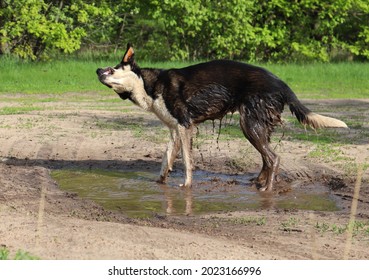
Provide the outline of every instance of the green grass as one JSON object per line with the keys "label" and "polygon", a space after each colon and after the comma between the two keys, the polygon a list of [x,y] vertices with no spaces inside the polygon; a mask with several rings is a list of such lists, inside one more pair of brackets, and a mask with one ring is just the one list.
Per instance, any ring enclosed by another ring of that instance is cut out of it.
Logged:
{"label": "green grass", "polygon": [[0,115],[6,115],[21,114],[33,111],[39,111],[43,109],[40,107],[30,106],[26,106],[24,107],[0,107]]}
{"label": "green grass", "polygon": [[348,157],[344,156],[342,151],[340,150],[340,146],[338,145],[322,143],[317,143],[316,147],[313,150],[308,153],[308,157],[314,158],[318,158],[326,162],[334,162],[343,160],[347,161],[351,160]]}
{"label": "green grass", "polygon": [[265,217],[238,217],[236,218],[232,218],[228,219],[232,224],[239,225],[249,225],[253,224],[258,226],[262,226],[266,224],[267,222],[267,218]]}
{"label": "green grass", "polygon": [[290,217],[288,220],[281,222],[281,225],[280,230],[287,231],[285,232],[299,231],[303,232],[301,231],[303,230],[299,229],[299,224],[300,220],[299,219],[294,217]]}
{"label": "green grass", "polygon": [[306,64],[299,65],[295,64],[277,65],[271,65],[265,66],[287,83],[300,98],[325,99],[335,99],[340,98],[344,99],[361,98],[369,98],[369,63],[339,63],[331,64],[318,63],[314,64]]}
{"label": "green grass", "polygon": [[316,223],[315,228],[319,233],[322,233],[331,232],[337,235],[343,234],[347,232],[351,226],[351,229],[354,236],[361,235],[365,237],[369,236],[369,222],[359,221],[355,220],[357,221],[355,221],[351,223],[338,225],[336,224],[330,224],[326,222],[319,223],[319,222]]}
{"label": "green grass", "polygon": [[22,250],[18,250],[12,258],[10,257],[10,253],[8,249],[4,248],[0,248],[0,260],[8,260],[12,259],[17,260],[38,260],[39,258],[35,256],[33,256],[28,252],[26,252]]}
{"label": "green grass", "polygon": [[[9,57],[0,57],[0,93],[55,93],[99,91],[103,92],[112,91],[100,84],[96,77],[95,70],[100,67],[116,65],[119,61],[119,57],[115,60],[111,59],[105,60],[67,59],[49,62],[25,62]],[[344,63],[330,64],[316,63],[314,64],[273,64],[261,65],[271,71],[283,80],[288,83],[300,98],[328,99],[339,98],[369,98],[369,63]],[[142,67],[171,68],[177,68],[186,66],[195,63],[177,62],[170,62],[156,63],[141,61],[137,63]]]}
{"label": "green grass", "polygon": [[0,93],[54,93],[77,92],[100,91],[107,91],[108,89],[99,82],[96,77],[95,70],[99,67],[107,65],[107,62],[95,61],[88,61],[70,60],[36,63],[19,61],[11,58],[0,58]]}

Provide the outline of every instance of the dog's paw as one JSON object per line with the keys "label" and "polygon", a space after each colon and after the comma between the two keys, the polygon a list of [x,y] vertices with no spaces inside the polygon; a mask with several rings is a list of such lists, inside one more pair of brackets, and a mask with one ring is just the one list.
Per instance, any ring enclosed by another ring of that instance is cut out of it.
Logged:
{"label": "dog's paw", "polygon": [[166,182],[166,177],[165,177],[161,175],[156,181],[157,183],[161,184],[165,184]]}
{"label": "dog's paw", "polygon": [[263,192],[267,192],[272,191],[273,187],[272,184],[268,184],[270,185],[265,185],[259,188],[259,191]]}
{"label": "dog's paw", "polygon": [[179,187],[182,188],[191,188],[192,186],[193,185],[189,184],[183,183],[185,184],[179,184]]}

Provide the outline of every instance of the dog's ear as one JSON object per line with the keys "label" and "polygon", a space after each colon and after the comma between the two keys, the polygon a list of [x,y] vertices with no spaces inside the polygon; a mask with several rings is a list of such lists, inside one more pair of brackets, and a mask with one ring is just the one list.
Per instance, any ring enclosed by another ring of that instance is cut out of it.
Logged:
{"label": "dog's ear", "polygon": [[132,64],[134,60],[134,50],[129,42],[127,45],[127,49],[124,55],[122,60],[122,64]]}

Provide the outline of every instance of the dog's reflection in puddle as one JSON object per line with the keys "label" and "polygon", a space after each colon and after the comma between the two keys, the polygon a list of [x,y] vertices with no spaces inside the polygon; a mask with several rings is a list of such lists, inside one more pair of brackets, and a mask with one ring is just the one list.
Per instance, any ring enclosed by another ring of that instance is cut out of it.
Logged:
{"label": "dog's reflection in puddle", "polygon": [[184,207],[184,211],[175,206],[175,196],[173,196],[173,188],[169,186],[164,184],[160,184],[160,187],[163,192],[164,198],[165,196],[166,205],[165,210],[166,208],[166,214],[170,215],[177,214],[181,212],[186,215],[193,215],[193,195],[192,188],[186,187],[181,187],[181,190],[183,194]]}

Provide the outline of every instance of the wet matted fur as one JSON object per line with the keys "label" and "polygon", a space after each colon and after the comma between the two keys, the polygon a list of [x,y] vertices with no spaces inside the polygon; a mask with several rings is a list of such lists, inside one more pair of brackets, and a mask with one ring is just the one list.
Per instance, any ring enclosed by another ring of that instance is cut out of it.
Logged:
{"label": "wet matted fur", "polygon": [[163,69],[141,68],[135,62],[133,49],[129,44],[122,60],[117,66],[97,69],[98,78],[105,85],[113,89],[123,100],[128,99],[145,110],[154,113],[163,123],[169,127],[171,137],[163,157],[159,182],[164,183],[178,153],[181,148],[185,171],[185,180],[183,185],[187,187],[192,186],[192,168],[191,141],[193,127],[206,120],[222,119],[227,113],[238,111],[240,115],[240,126],[245,136],[258,151],[261,155],[263,164],[261,172],[255,180],[262,190],[272,190],[279,165],[280,158],[270,147],[270,137],[275,126],[281,123],[281,114],[286,103],[300,123],[310,126],[315,129],[325,127],[347,127],[345,123],[339,120],[313,113],[309,109],[302,105],[288,85],[270,72],[263,68],[230,60],[216,60],[178,69]]}

